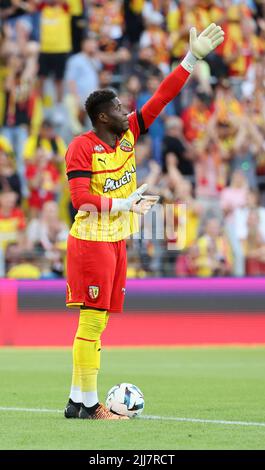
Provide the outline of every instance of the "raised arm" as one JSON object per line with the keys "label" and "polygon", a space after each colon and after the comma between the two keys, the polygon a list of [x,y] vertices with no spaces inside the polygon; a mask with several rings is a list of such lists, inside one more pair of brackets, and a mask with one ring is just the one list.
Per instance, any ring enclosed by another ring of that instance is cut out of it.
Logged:
{"label": "raised arm", "polygon": [[224,33],[221,27],[212,23],[197,37],[196,29],[191,27],[190,34],[190,50],[177,68],[173,71],[164,79],[155,93],[145,104],[141,110],[142,117],[147,130],[160,113],[165,106],[173,99],[177,96],[185,84],[191,73],[198,59],[202,59],[224,41]]}

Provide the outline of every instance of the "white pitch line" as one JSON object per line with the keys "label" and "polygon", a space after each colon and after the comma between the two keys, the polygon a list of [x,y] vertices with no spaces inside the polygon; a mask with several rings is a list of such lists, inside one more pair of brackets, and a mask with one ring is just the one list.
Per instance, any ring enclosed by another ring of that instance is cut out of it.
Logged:
{"label": "white pitch line", "polygon": [[24,412],[28,412],[43,413],[41,412],[48,413],[63,413],[63,410],[49,409],[39,408],[41,409],[35,408],[29,408],[11,407],[0,407],[0,411],[13,411]]}
{"label": "white pitch line", "polygon": [[158,420],[166,420],[182,422],[207,423],[212,424],[231,425],[252,426],[258,426],[265,427],[265,423],[259,422],[251,422],[237,421],[215,420],[206,419],[178,417],[166,417],[154,416],[150,415],[148,416],[144,416],[140,417],[141,419]]}
{"label": "white pitch line", "polygon": [[[194,418],[176,417],[172,417],[149,415],[145,415],[140,417],[136,419],[155,420],[171,421],[182,422],[187,422],[207,424],[233,425],[246,426],[252,426],[265,427],[265,423],[261,422],[256,422],[234,421],[218,420],[204,419]],[[63,410],[54,409],[36,408],[30,408],[8,407],[0,407],[0,411],[12,411],[23,412],[46,413],[63,413]]]}

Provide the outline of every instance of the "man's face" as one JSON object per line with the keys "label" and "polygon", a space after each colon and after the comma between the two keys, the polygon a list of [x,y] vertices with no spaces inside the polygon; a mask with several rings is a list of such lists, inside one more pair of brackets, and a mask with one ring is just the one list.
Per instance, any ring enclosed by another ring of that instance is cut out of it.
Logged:
{"label": "man's face", "polygon": [[124,107],[118,97],[117,97],[112,100],[111,99],[110,105],[106,113],[108,120],[108,126],[109,130],[119,136],[120,135],[124,132],[125,132],[129,129],[128,112]]}

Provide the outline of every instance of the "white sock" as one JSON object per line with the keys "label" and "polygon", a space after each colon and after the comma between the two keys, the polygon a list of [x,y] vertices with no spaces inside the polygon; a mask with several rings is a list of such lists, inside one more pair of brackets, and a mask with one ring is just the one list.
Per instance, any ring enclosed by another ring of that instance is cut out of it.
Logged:
{"label": "white sock", "polygon": [[82,401],[82,393],[80,389],[80,387],[76,386],[71,386],[70,397],[73,402],[77,403],[81,403]]}
{"label": "white sock", "polygon": [[97,391],[93,391],[91,392],[82,392],[82,402],[85,406],[86,407],[91,407],[98,403],[98,396]]}

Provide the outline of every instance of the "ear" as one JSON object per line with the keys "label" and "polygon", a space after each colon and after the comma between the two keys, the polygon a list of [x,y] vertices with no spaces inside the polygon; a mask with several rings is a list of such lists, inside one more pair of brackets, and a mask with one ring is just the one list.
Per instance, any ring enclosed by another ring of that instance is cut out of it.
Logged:
{"label": "ear", "polygon": [[98,115],[98,119],[100,122],[107,123],[108,121],[108,117],[106,113],[102,112],[101,111]]}

